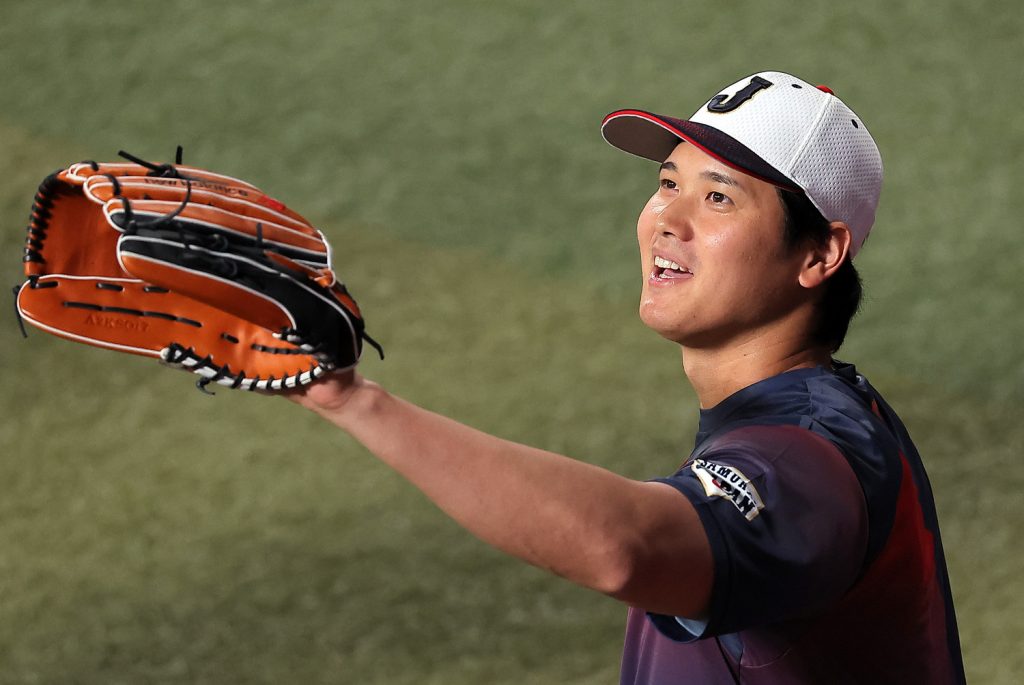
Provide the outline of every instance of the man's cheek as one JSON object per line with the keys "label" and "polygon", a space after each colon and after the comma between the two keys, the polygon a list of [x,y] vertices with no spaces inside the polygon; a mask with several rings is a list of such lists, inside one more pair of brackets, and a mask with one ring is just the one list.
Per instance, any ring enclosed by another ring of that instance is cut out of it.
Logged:
{"label": "man's cheek", "polygon": [[655,193],[649,200],[645,208],[645,211],[649,212],[656,217],[664,211],[668,203],[666,199],[662,197],[659,193]]}
{"label": "man's cheek", "polygon": [[656,192],[648,201],[641,212],[638,220],[637,229],[638,237],[641,247],[647,246],[649,242],[659,216],[665,209],[668,203]]}

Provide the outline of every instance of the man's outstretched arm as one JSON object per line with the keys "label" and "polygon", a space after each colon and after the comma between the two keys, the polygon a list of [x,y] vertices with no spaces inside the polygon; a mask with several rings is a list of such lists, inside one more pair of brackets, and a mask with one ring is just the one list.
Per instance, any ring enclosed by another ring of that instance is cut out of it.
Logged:
{"label": "man's outstretched arm", "polygon": [[708,604],[712,574],[712,558],[706,536],[692,504],[668,485],[630,480],[601,468],[557,454],[497,438],[421,408],[392,395],[378,385],[350,372],[330,376],[289,396],[346,431],[423,492],[448,515],[480,539],[505,552],[585,586],[647,610],[686,617],[702,617]]}

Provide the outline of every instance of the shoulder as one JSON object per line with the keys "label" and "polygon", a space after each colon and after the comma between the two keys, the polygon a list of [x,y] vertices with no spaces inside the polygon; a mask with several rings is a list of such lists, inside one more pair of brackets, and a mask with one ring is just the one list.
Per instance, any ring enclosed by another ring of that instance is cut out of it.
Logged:
{"label": "shoulder", "polygon": [[[700,452],[752,438],[765,449],[791,452],[803,450],[843,458],[866,493],[873,511],[886,511],[894,500],[901,476],[900,452],[904,446],[880,410],[881,398],[852,365],[838,364],[834,371],[820,368],[783,374],[767,383],[736,419],[729,421],[695,451]],[[797,427],[807,430],[801,432],[792,429]]]}
{"label": "shoulder", "polygon": [[696,509],[708,538],[714,561],[714,581],[707,634],[730,632],[811,613],[837,599],[854,581],[862,567],[867,536],[867,515],[864,497],[855,474],[837,446],[801,425],[747,425],[715,435],[698,455],[686,461],[672,478],[662,480],[686,495]]}
{"label": "shoulder", "polygon": [[836,444],[809,428],[790,424],[774,424],[762,425],[752,424],[739,427],[719,435],[703,446],[699,453],[685,463],[684,467],[692,467],[696,462],[742,464],[748,469],[745,474],[751,478],[758,478],[765,474],[779,472],[790,474],[801,474],[802,478],[827,476],[855,484],[857,480],[845,456]]}
{"label": "shoulder", "polygon": [[726,450],[738,450],[756,453],[768,460],[774,461],[788,454],[838,454],[837,448],[832,442],[807,427],[795,424],[775,423],[760,424],[748,423],[733,428],[714,437],[704,448],[704,453]]}
{"label": "shoulder", "polygon": [[676,474],[675,479],[696,479],[708,501],[720,498],[730,501],[749,521],[764,511],[772,516],[800,516],[800,510],[844,510],[848,512],[861,512],[864,507],[863,493],[856,475],[842,453],[833,443],[808,429],[795,425],[747,425],[717,436],[696,455],[687,460]]}

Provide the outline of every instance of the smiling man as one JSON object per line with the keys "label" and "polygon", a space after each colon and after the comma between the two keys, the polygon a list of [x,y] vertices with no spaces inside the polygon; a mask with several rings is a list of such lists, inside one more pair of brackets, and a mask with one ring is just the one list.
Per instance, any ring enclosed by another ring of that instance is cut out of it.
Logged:
{"label": "smiling man", "polygon": [[352,372],[334,375],[290,395],[350,433],[409,480],[469,531],[501,550],[630,605],[621,683],[669,685],[675,683],[963,683],[964,679],[955,620],[931,492],[921,461],[901,421],[854,367],[833,360],[860,301],[860,280],[851,262],[872,228],[881,185],[881,157],[863,122],[832,93],[785,74],[767,71],[728,86],[686,120],[634,110],[616,111],[604,120],[603,135],[614,146],[661,164],[657,189],[641,211],[637,227],[643,283],[639,315],[647,326],[680,346],[684,369],[701,402],[700,425],[693,453],[671,476],[641,483],[557,454],[501,440],[410,404]]}

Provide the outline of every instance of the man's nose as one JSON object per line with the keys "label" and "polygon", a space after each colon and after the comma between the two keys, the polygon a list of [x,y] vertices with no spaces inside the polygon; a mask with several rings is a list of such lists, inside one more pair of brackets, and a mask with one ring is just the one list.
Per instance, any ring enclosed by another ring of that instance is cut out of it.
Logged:
{"label": "man's nose", "polygon": [[659,215],[655,223],[657,233],[666,237],[673,237],[683,240],[689,240],[693,237],[692,210],[688,198],[681,194],[667,204]]}

